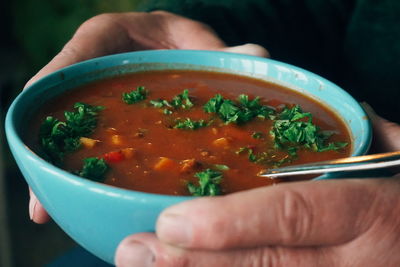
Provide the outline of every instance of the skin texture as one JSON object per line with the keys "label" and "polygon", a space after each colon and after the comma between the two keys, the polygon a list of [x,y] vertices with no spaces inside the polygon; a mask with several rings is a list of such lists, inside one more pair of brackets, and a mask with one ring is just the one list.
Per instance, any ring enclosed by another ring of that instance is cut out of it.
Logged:
{"label": "skin texture", "polygon": [[[204,198],[181,204],[163,211],[158,221],[156,234],[139,234],[128,237],[121,243],[117,252],[117,266],[399,266],[400,258],[397,252],[400,247],[399,238],[400,219],[398,215],[400,204],[398,195],[400,184],[397,178],[381,180],[376,179],[284,184],[273,187],[262,188],[212,199]],[[139,248],[140,243],[149,250],[146,255],[144,248]],[[267,207],[259,203],[268,203]]]}
{"label": "skin texture", "polygon": [[[122,241],[116,252],[116,266],[266,266],[308,266],[400,266],[400,213],[400,176],[384,179],[354,179],[291,183],[247,191],[220,197],[195,199],[166,209],[158,219],[156,233],[143,233],[130,236]],[[27,85],[46,74],[68,65],[97,56],[128,51],[148,49],[197,49],[220,50],[251,54],[261,56],[268,56],[268,52],[262,47],[250,44],[229,49],[208,26],[165,12],[158,11],[150,13],[103,14],[86,21],[58,55],[29,81]],[[375,138],[373,153],[400,150],[400,126],[377,116],[369,105],[363,104],[373,122]],[[32,192],[29,208],[31,219],[38,224],[48,221],[49,217]]]}

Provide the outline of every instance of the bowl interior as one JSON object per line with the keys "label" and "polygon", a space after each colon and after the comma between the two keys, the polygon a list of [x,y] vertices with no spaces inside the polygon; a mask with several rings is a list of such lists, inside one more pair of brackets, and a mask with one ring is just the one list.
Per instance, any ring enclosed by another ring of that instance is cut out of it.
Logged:
{"label": "bowl interior", "polygon": [[[328,107],[343,119],[351,134],[353,142],[352,151],[353,156],[365,154],[369,147],[371,140],[371,126],[366,114],[359,104],[345,91],[329,81],[317,75],[297,67],[277,61],[244,55],[219,52],[201,51],[164,50],[162,51],[149,51],[126,53],[89,60],[60,70],[42,79],[24,91],[16,102],[25,104],[15,109],[11,108],[14,114],[13,121],[17,133],[23,129],[25,120],[41,105],[57,95],[61,94],[65,91],[89,82],[101,79],[124,74],[145,71],[171,69],[179,69],[202,70],[238,74],[252,77],[283,85],[292,90],[299,92],[312,98]],[[25,118],[24,121],[18,118]]]}

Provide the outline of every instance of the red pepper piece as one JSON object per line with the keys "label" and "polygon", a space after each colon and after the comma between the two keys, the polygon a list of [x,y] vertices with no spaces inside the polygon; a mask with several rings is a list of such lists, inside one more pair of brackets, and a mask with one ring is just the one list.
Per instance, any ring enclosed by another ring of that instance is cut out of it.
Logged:
{"label": "red pepper piece", "polygon": [[125,159],[124,154],[120,151],[114,151],[107,153],[103,155],[104,160],[108,163],[116,163],[120,162]]}

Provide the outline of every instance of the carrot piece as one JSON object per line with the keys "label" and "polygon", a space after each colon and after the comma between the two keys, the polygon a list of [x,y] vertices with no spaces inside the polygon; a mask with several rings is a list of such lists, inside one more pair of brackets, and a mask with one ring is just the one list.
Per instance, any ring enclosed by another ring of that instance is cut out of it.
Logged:
{"label": "carrot piece", "polygon": [[215,139],[212,144],[217,147],[223,148],[226,149],[230,148],[230,139],[226,138],[227,137],[223,137],[221,138]]}
{"label": "carrot piece", "polygon": [[159,161],[154,165],[154,170],[163,171],[174,169],[177,167],[178,167],[178,163],[175,161],[169,158],[165,157],[160,157]]}
{"label": "carrot piece", "polygon": [[80,139],[79,139],[82,145],[86,148],[93,148],[96,144],[97,143],[101,141],[95,139],[84,137],[80,137]]}
{"label": "carrot piece", "polygon": [[117,145],[121,145],[123,143],[122,136],[120,135],[113,135],[112,134],[111,139],[112,144]]}

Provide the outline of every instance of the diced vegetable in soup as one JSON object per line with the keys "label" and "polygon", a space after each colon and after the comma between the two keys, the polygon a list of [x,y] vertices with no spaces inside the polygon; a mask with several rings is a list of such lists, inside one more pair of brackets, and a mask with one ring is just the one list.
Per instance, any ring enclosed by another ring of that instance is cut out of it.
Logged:
{"label": "diced vegetable in soup", "polygon": [[262,169],[293,164],[298,164],[349,156],[351,149],[351,139],[344,122],[331,111],[312,99],[280,86],[260,80],[238,75],[201,71],[172,70],[136,73],[107,79],[85,85],[52,100],[38,112],[33,121],[34,136],[27,137],[31,147],[46,159],[56,165],[85,178],[119,187],[152,193],[203,196],[224,194],[272,184],[280,181],[256,176]]}

